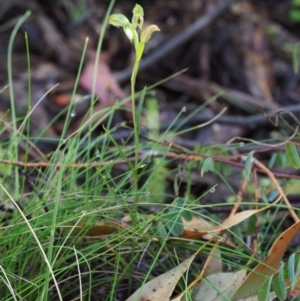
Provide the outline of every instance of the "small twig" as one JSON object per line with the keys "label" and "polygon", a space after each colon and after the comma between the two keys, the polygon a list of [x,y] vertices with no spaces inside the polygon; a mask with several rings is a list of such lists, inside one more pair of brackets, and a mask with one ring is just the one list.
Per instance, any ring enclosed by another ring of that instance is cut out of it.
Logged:
{"label": "small twig", "polygon": [[[47,161],[39,162],[31,162],[13,161],[5,159],[1,159],[0,163],[10,165],[26,168],[45,168],[51,166],[55,166],[55,168],[86,168],[93,167],[95,168],[103,166],[111,165],[115,166],[120,165],[127,164],[127,161],[124,159],[98,162],[98,161],[83,163],[79,162],[75,163],[51,163]],[[209,156],[202,154],[180,154],[173,152],[168,152],[167,154],[164,152],[156,152],[148,155],[150,156],[159,158],[160,157],[164,157],[168,159],[172,159],[194,161],[198,161],[203,158],[208,158]],[[211,158],[215,161],[223,163],[238,167],[243,169],[245,164],[235,161],[248,154],[241,154],[240,155],[228,156],[226,157],[222,156],[217,156]],[[300,176],[274,172],[272,174],[278,178],[289,178],[300,179]],[[258,168],[257,167],[256,171],[262,174],[266,174],[265,170]],[[139,158],[139,160],[145,159],[145,153],[142,153]],[[128,161],[134,162],[135,158],[133,157],[128,157]]]}
{"label": "small twig", "polygon": [[290,116],[295,122],[298,126],[300,126],[300,122],[296,116],[290,111],[285,108],[283,108],[273,113],[273,115],[275,119],[274,121],[270,118],[273,116],[268,115],[263,112],[262,111],[263,116],[269,120],[273,125],[278,126],[279,122],[279,119],[281,119],[287,126],[291,128],[291,127],[284,118],[284,117],[280,115],[283,113],[290,115]]}
{"label": "small twig", "polygon": [[276,144],[271,144],[259,142],[253,139],[248,138],[238,137],[238,136],[233,138],[229,140],[226,144],[227,145],[231,144],[232,142],[238,139],[238,140],[251,142],[255,144],[269,147],[274,148],[275,148],[286,145],[289,142],[295,137],[298,132],[299,128],[297,125],[292,135],[286,140],[280,143]]}
{"label": "small twig", "polygon": [[228,217],[234,216],[233,215],[237,212],[240,205],[242,201],[245,191],[246,187],[248,183],[248,179],[245,179],[243,182],[237,195],[237,199],[236,202],[233,207]]}
{"label": "small twig", "polygon": [[298,216],[297,215],[293,209],[290,203],[281,187],[273,173],[263,164],[256,159],[254,158],[252,158],[254,164],[266,173],[271,180],[275,186],[277,190],[283,199],[291,216],[292,216],[295,222],[298,222],[299,220]]}
{"label": "small twig", "polygon": [[[210,111],[206,111],[202,114],[194,116],[187,122],[185,122],[185,126],[187,125],[203,123],[209,122],[213,119],[218,118],[217,122],[221,124],[235,125],[244,126],[250,128],[256,128],[261,125],[267,124],[269,121],[265,116],[261,115],[244,116],[244,117],[224,115],[220,116],[222,113],[218,114],[217,117],[209,112]],[[51,149],[57,148],[62,141],[58,138],[55,140],[51,140],[43,138],[34,138],[32,140],[37,147],[47,147]],[[108,143],[109,139],[107,135],[102,135],[100,139],[98,138],[91,141],[80,141],[80,147],[86,147],[87,144],[91,145],[91,142],[94,146],[99,148],[102,144]],[[132,134],[132,128],[125,128],[112,134],[116,141],[125,140],[129,138]],[[288,110],[291,113],[300,113],[300,105],[287,106],[282,113],[287,113],[284,111]],[[163,131],[169,128],[171,123],[167,122],[161,125],[161,130]],[[173,125],[174,128],[180,124],[183,125],[184,119],[179,118]],[[255,143],[258,145],[268,146],[271,149],[279,146],[277,145],[272,146],[272,145],[260,143]],[[6,141],[10,139],[8,136],[0,135],[0,141]],[[145,135],[150,131],[142,128],[139,133]],[[232,139],[242,139],[245,141],[249,141],[253,142],[255,140],[247,140],[244,138],[236,137]],[[272,110],[266,113],[270,115],[277,113]],[[226,143],[230,143],[234,140],[229,140],[231,141]],[[197,125],[194,129],[198,129]],[[89,121],[83,125],[85,126]],[[72,137],[69,135],[68,139]],[[28,141],[28,139],[24,140],[23,141]],[[75,135],[76,132],[71,135]],[[299,121],[295,123],[298,124]]]}

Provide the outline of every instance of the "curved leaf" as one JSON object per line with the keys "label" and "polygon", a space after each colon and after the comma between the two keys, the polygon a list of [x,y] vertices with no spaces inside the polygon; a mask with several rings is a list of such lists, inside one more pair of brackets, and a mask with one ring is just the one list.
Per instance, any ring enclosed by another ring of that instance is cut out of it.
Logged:
{"label": "curved leaf", "polygon": [[289,143],[285,145],[285,149],[288,162],[296,169],[299,169],[300,167],[300,160],[298,152],[296,146],[293,144]]}
{"label": "curved leaf", "polygon": [[211,157],[207,158],[206,158],[203,163],[201,169],[200,173],[202,178],[202,176],[203,176],[206,171],[214,169],[213,168],[213,163],[214,163]]}

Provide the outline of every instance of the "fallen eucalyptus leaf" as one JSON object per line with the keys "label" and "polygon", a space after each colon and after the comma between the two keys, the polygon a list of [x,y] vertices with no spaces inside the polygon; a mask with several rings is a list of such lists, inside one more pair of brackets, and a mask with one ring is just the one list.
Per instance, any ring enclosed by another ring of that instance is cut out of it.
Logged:
{"label": "fallen eucalyptus leaf", "polygon": [[173,269],[155,278],[148,282],[140,288],[132,295],[125,301],[166,301],[170,300],[170,298],[177,283],[193,260],[195,256],[195,254],[189,258]]}
{"label": "fallen eucalyptus leaf", "polygon": [[246,270],[241,270],[241,271],[230,273],[218,273],[207,277],[202,280],[194,289],[192,293],[192,301],[219,301],[230,300],[231,297],[236,290],[239,285],[243,282],[246,276]]}

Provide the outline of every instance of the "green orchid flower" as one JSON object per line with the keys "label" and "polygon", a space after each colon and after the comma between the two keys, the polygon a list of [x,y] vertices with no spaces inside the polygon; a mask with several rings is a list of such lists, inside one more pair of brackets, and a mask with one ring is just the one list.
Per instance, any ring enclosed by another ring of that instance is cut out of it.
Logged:
{"label": "green orchid flower", "polygon": [[140,39],[141,43],[142,43],[146,44],[150,39],[152,35],[155,31],[160,31],[160,30],[157,25],[150,25],[148,26],[142,30],[140,37]]}
{"label": "green orchid flower", "polygon": [[136,4],[133,10],[133,13],[132,24],[134,28],[134,29],[138,26],[141,30],[144,22],[144,13],[143,9],[140,5]]}
{"label": "green orchid flower", "polygon": [[114,14],[110,16],[108,22],[110,24],[117,27],[123,27],[127,25],[128,24],[130,24],[129,20],[122,14]]}
{"label": "green orchid flower", "polygon": [[[137,72],[138,74],[139,63],[142,57],[145,45],[150,39],[153,33],[160,30],[157,25],[150,25],[143,29],[144,19],[144,12],[142,7],[137,3],[133,9],[133,13],[132,22],[130,23],[128,19],[124,15],[120,14],[114,14],[109,17],[108,23],[114,26],[118,27],[122,27],[127,37],[134,46],[136,55],[132,73],[131,78],[131,91],[132,113],[134,129],[135,158],[135,165],[138,169],[139,147],[139,129],[136,109],[135,100],[135,87]],[[134,190],[137,191],[138,190],[137,183],[137,173],[135,170],[134,175]],[[137,30],[137,26],[141,31],[140,36],[138,35]]]}

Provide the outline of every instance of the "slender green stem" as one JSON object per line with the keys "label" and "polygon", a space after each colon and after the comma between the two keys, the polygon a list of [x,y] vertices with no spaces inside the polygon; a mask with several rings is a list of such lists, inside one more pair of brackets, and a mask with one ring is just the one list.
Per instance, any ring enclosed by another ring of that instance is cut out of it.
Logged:
{"label": "slender green stem", "polygon": [[[28,114],[30,114],[31,108],[31,70],[30,55],[30,51],[29,46],[28,35],[26,31],[25,33],[25,37],[26,53],[27,57],[28,81],[28,98],[27,100]],[[27,125],[27,135],[30,135],[30,120],[28,120]],[[26,148],[25,159],[27,163],[28,157],[28,151],[29,149],[26,144]],[[23,169],[26,170],[26,167]]]}
{"label": "slender green stem", "polygon": [[[134,191],[135,192],[139,191],[138,190],[138,179],[137,172],[138,164],[139,144],[139,126],[137,123],[137,115],[135,101],[135,90],[136,76],[138,68],[138,61],[135,61],[134,67],[132,72],[131,81],[131,87],[132,107],[132,116],[133,120],[134,136],[135,157],[135,162],[133,171]],[[135,199],[137,200],[137,196]]]}
{"label": "slender green stem", "polygon": [[[19,20],[15,26],[12,32],[11,36],[9,40],[8,49],[7,64],[8,76],[9,90],[11,106],[11,114],[13,122],[13,138],[11,144],[13,155],[13,159],[18,162],[18,151],[19,145],[17,139],[18,130],[17,127],[15,103],[14,94],[13,84],[12,67],[12,60],[13,44],[18,31],[21,26],[30,15],[31,14],[28,10]],[[15,189],[15,196],[18,200],[19,196],[19,188],[20,190],[19,181],[19,172],[18,167],[14,167]]]}
{"label": "slender green stem", "polygon": [[83,67],[85,57],[88,45],[88,37],[85,41],[81,57],[79,65],[78,70],[73,89],[71,99],[66,116],[65,125],[60,136],[61,141],[63,142],[66,137],[66,134],[68,129],[71,122],[72,112],[75,111],[76,104],[75,101],[75,97],[79,82]]}
{"label": "slender green stem", "polygon": [[[139,44],[136,50],[136,57],[132,72],[131,81],[131,87],[132,109],[133,125],[134,129],[134,136],[135,158],[135,167],[133,172],[134,182],[134,191],[137,192],[138,190],[138,173],[137,175],[138,170],[139,140],[139,127],[136,108],[135,99],[135,89],[136,79],[138,72],[140,60],[142,56],[144,48],[144,43],[139,43]],[[136,204],[138,200],[138,198],[137,194],[135,198]]]}
{"label": "slender green stem", "polygon": [[[136,57],[132,73],[131,80],[131,91],[132,109],[132,113],[134,132],[134,136],[135,158],[135,162],[133,170],[132,169],[133,175],[133,190],[135,194],[134,200],[135,202],[135,209],[137,212],[137,206],[139,197],[138,196],[138,169],[139,147],[139,127],[136,108],[135,101],[135,87],[136,79],[138,71],[140,58],[136,52]],[[134,239],[133,242],[131,252],[131,257],[134,258],[134,254],[136,253],[136,243]],[[132,277],[129,277],[129,281],[128,286],[130,292],[132,288]],[[131,265],[130,268],[130,272],[132,275],[133,271],[133,265]]]}

